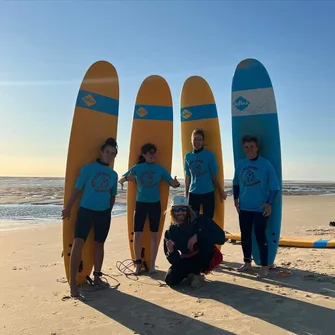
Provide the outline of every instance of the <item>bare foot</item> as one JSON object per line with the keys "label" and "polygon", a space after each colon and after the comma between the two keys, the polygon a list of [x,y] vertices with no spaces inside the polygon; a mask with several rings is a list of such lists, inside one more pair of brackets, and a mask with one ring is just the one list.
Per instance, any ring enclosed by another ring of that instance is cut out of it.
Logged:
{"label": "bare foot", "polygon": [[264,278],[268,276],[269,272],[268,266],[262,266],[257,276],[259,278]]}
{"label": "bare foot", "polygon": [[110,284],[109,283],[104,281],[99,277],[95,277],[94,280],[94,284],[98,286],[103,287],[105,288],[110,286]]}
{"label": "bare foot", "polygon": [[140,273],[142,268],[141,264],[135,264],[136,268],[134,272],[135,275],[139,275]]}
{"label": "bare foot", "polygon": [[158,273],[157,272],[157,271],[155,267],[155,265],[152,265],[150,268],[149,273],[152,274]]}
{"label": "bare foot", "polygon": [[79,291],[78,290],[77,285],[73,285],[75,286],[71,286],[70,289],[70,296],[73,297],[79,297],[80,295]]}
{"label": "bare foot", "polygon": [[251,263],[247,263],[247,261],[244,265],[237,269],[238,272],[243,272],[251,269]]}

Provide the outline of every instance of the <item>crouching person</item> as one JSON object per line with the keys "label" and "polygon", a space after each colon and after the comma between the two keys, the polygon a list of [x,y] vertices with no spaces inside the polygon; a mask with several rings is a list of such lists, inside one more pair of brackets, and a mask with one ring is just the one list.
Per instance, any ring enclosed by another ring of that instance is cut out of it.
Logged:
{"label": "crouching person", "polygon": [[170,212],[171,222],[169,229],[165,232],[164,241],[164,252],[171,266],[166,274],[165,281],[167,285],[172,286],[177,285],[187,278],[191,280],[191,287],[201,287],[203,275],[207,274],[215,268],[222,260],[222,255],[216,245],[223,245],[226,241],[224,232],[211,218],[195,213],[188,204],[187,198],[183,196],[175,196],[172,201]]}

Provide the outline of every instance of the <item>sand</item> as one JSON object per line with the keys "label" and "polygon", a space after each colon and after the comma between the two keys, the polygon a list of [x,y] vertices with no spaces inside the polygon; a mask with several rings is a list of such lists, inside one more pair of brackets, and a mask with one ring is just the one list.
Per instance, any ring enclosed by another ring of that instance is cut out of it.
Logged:
{"label": "sand", "polygon": [[[234,270],[242,261],[241,245],[228,243],[223,246],[224,261],[213,273],[207,276],[203,288],[193,289],[185,285],[174,290],[164,285],[164,274],[168,267],[161,248],[157,262],[159,272],[151,278],[147,275],[126,277],[117,270],[116,262],[129,258],[125,217],[113,218],[111,231],[106,245],[105,262],[103,271],[113,278],[107,278],[112,285],[118,284],[117,288],[99,290],[83,286],[82,291],[87,301],[62,300],[68,293],[68,287],[64,275],[60,222],[53,224],[0,232],[0,271],[1,275],[0,312],[0,334],[139,334],[143,335],[186,334],[276,334],[311,334],[315,335],[334,334],[335,302],[335,249],[314,249],[280,248],[276,261],[277,266],[292,270],[292,275],[287,277],[278,276],[278,269],[272,270],[270,276],[263,281],[256,278],[257,268],[250,274],[240,274]],[[334,237],[335,228],[329,227],[329,220],[335,220],[335,196],[316,196],[294,197],[284,197],[283,230],[284,235]],[[226,203],[226,227],[229,232],[237,231],[237,218],[230,197]]]}

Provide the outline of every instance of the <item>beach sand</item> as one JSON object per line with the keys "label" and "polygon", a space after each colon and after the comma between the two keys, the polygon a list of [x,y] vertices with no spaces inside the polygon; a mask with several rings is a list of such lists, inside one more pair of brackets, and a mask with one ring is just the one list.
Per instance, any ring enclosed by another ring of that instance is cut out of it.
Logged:
{"label": "beach sand", "polygon": [[[87,301],[62,300],[69,292],[64,273],[62,254],[62,231],[60,222],[53,224],[0,232],[0,268],[1,278],[0,309],[0,334],[139,334],[143,335],[186,334],[264,334],[268,335],[295,334],[334,334],[335,302],[335,249],[318,249],[280,248],[276,261],[277,266],[291,269],[292,275],[287,277],[279,276],[278,270],[272,270],[269,277],[264,280],[256,279],[257,268],[250,274],[240,274],[234,270],[242,261],[241,245],[228,243],[223,246],[224,262],[211,274],[207,276],[203,288],[193,289],[185,285],[175,290],[164,285],[164,273],[168,267],[161,246],[157,263],[159,272],[151,278],[147,275],[126,277],[117,270],[115,263],[129,258],[126,221],[125,216],[112,219],[112,227],[107,241],[103,271],[114,278],[107,278],[112,285],[120,283],[116,289],[99,290],[83,286],[82,291]],[[298,197],[284,197],[282,235],[335,237],[335,228],[329,227],[329,220],[335,220],[335,196],[308,196]],[[237,219],[231,197],[226,202],[226,231],[238,232]]]}

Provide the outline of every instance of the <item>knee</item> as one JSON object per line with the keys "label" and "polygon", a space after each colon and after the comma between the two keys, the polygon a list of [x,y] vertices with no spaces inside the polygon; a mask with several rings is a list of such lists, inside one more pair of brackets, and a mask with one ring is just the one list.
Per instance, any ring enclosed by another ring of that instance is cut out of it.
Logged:
{"label": "knee", "polygon": [[165,277],[165,283],[170,287],[174,286],[180,283],[178,282],[180,281],[177,281],[174,275],[170,272],[168,272]]}
{"label": "knee", "polygon": [[84,245],[85,241],[84,239],[80,238],[75,238],[73,244],[72,249],[82,249]]}
{"label": "knee", "polygon": [[95,241],[94,243],[94,247],[97,249],[101,249],[100,250],[104,248],[104,242]]}

